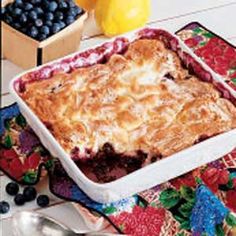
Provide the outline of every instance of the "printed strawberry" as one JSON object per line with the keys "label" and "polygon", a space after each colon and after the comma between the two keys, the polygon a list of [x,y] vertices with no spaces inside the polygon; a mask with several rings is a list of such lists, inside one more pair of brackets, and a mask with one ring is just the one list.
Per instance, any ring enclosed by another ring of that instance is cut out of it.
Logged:
{"label": "printed strawberry", "polygon": [[218,181],[217,180],[218,184],[219,184],[223,185],[228,183],[229,179],[229,172],[226,170],[219,170],[219,174]]}
{"label": "printed strawberry", "polygon": [[4,149],[3,152],[3,154],[2,154],[4,158],[9,159],[7,160],[11,160],[17,158],[18,158],[18,154],[16,153],[14,149]]}
{"label": "printed strawberry", "polygon": [[236,190],[236,178],[235,178],[232,180],[233,184],[233,188],[235,188]]}
{"label": "printed strawberry", "polygon": [[235,212],[236,212],[236,199],[235,201],[236,197],[236,190],[229,190],[226,194],[226,206],[228,207]]}
{"label": "printed strawberry", "polygon": [[27,162],[30,169],[36,169],[38,166],[41,158],[39,154],[37,153],[33,153],[26,159],[26,163]]}
{"label": "printed strawberry", "polygon": [[224,50],[224,56],[227,58],[236,58],[236,50],[231,47],[227,46]]}
{"label": "printed strawberry", "polygon": [[147,235],[151,236],[158,235],[160,234],[161,228],[163,223],[165,219],[165,210],[162,208],[156,208],[149,206],[147,208],[143,208],[139,206],[135,205],[131,213],[127,212],[123,212],[119,215],[114,216],[110,216],[111,220],[122,228],[124,233],[130,235],[134,236]]}
{"label": "printed strawberry", "polygon": [[9,166],[9,165],[6,159],[0,159],[0,167],[6,171],[8,170]]}
{"label": "printed strawberry", "polygon": [[229,75],[229,77],[233,79],[234,78],[236,78],[236,70],[235,72]]}
{"label": "printed strawberry", "polygon": [[219,173],[218,169],[213,167],[212,167],[205,169],[201,176],[202,179],[205,184],[214,192],[216,192],[218,189],[218,184],[217,180],[218,182]]}
{"label": "printed strawberry", "polygon": [[185,44],[191,48],[197,46],[198,45],[198,41],[194,38],[190,38],[186,40],[185,39]]}
{"label": "printed strawberry", "polygon": [[15,178],[16,179],[20,179],[18,178],[22,177],[23,173],[23,166],[20,160],[18,159],[14,159],[14,160],[10,162],[9,168],[11,176]]}

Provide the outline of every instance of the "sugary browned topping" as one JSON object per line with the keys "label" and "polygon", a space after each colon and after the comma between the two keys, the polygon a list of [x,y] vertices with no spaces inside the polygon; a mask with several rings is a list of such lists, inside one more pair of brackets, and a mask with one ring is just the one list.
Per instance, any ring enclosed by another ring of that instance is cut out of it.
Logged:
{"label": "sugary browned topping", "polygon": [[30,107],[39,117],[42,121],[50,125],[51,132],[69,154],[74,147],[79,147],[81,153],[89,149],[96,153],[106,142],[111,143],[116,152],[131,154],[138,150],[142,150],[151,156],[157,153],[167,156],[192,145],[204,135],[211,136],[231,129],[236,127],[236,109],[230,101],[219,97],[219,93],[212,84],[200,81],[181,66],[180,58],[173,52],[165,48],[162,42],[157,40],[138,40],[131,43],[125,55],[113,55],[108,63],[95,65],[88,68],[79,69],[70,74],[59,74],[48,80],[28,84],[22,97]]}

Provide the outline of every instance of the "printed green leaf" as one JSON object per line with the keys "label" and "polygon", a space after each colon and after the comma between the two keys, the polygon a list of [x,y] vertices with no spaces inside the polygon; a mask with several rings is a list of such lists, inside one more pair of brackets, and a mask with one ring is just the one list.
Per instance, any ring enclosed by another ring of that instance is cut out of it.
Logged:
{"label": "printed green leaf", "polygon": [[198,33],[202,32],[203,30],[199,27],[195,27],[197,28],[193,29],[193,32]]}
{"label": "printed green leaf", "polygon": [[186,221],[187,219],[179,215],[176,214],[172,216],[175,218],[176,222],[177,220],[180,224]]}
{"label": "printed green leaf", "polygon": [[180,224],[180,229],[184,229],[189,230],[191,229],[190,222],[191,221],[187,220],[186,221]]}
{"label": "printed green leaf", "polygon": [[195,202],[195,193],[192,188],[185,186],[181,186],[180,191],[180,193],[183,198],[189,202],[193,202],[191,203]]}
{"label": "printed green leaf", "polygon": [[11,130],[10,129],[10,120],[8,118],[6,121],[5,119],[4,126],[7,131]]}
{"label": "printed green leaf", "polygon": [[217,225],[216,226],[216,236],[224,236],[225,235],[223,227],[223,224],[219,224]]}
{"label": "printed green leaf", "polygon": [[232,79],[231,80],[235,85],[236,83],[236,78],[234,78]]}
{"label": "printed green leaf", "polygon": [[231,214],[229,213],[226,217],[226,222],[229,226],[233,227],[236,226],[236,217],[235,217]]}
{"label": "printed green leaf", "polygon": [[111,206],[109,207],[108,207],[103,210],[104,214],[108,214],[108,215],[112,214],[118,210],[114,207],[112,206]]}
{"label": "printed green leaf", "polygon": [[160,199],[159,199],[164,208],[165,208],[169,209],[177,204],[180,200],[180,196],[179,192],[172,188],[169,188],[165,190],[160,194]]}
{"label": "printed green leaf", "polygon": [[12,147],[12,141],[10,135],[7,135],[4,140],[4,146],[9,149]]}
{"label": "printed green leaf", "polygon": [[23,128],[25,127],[27,123],[26,122],[25,118],[20,114],[15,118],[16,123]]}
{"label": "printed green leaf", "polygon": [[202,182],[201,178],[197,177],[195,179],[197,184],[202,184]]}
{"label": "printed green leaf", "polygon": [[234,185],[233,183],[233,179],[231,177],[226,185],[227,188],[229,189],[233,189]]}
{"label": "printed green leaf", "polygon": [[23,180],[27,183],[35,183],[37,179],[37,172],[34,172],[30,171],[28,172],[24,175]]}
{"label": "printed green leaf", "polygon": [[191,214],[194,204],[190,202],[188,202],[183,204],[179,207],[178,211],[179,211],[182,216],[183,214],[183,216],[188,218]]}
{"label": "printed green leaf", "polygon": [[202,35],[208,38],[213,38],[214,36],[212,33],[208,32],[204,33]]}
{"label": "printed green leaf", "polygon": [[200,42],[199,45],[201,46],[205,46],[206,44],[206,42]]}
{"label": "printed green leaf", "polygon": [[50,169],[53,165],[53,160],[48,160],[45,164],[46,169]]}
{"label": "printed green leaf", "polygon": [[184,236],[185,235],[182,231],[181,233],[177,233],[176,236]]}

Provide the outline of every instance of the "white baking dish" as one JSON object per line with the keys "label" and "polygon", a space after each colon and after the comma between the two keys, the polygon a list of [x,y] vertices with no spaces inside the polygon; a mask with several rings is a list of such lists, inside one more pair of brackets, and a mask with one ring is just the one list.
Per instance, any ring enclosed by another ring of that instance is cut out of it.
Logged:
{"label": "white baking dish", "polygon": [[[14,84],[21,76],[40,68],[61,61],[61,59],[27,71],[15,77],[10,84],[10,91],[15,98],[19,106],[22,113],[29,124],[38,136],[45,147],[50,151],[52,155],[59,158],[63,166],[69,175],[88,196],[97,202],[106,203],[116,201],[155,186],[175,177],[176,177],[196,168],[207,163],[215,160],[225,155],[236,147],[236,128],[230,131],[208,139],[191,147],[166,158],[149,165],[138,170],[119,179],[109,183],[102,184],[96,183],[87,178],[76,165],[69,155],[64,150],[45,126],[18,94],[15,88]],[[186,52],[192,56],[195,60],[201,64],[203,68],[211,74],[215,82],[222,85],[232,97],[236,98],[236,92],[228,85],[193,53],[178,37],[170,33],[175,38],[178,40],[181,50]],[[135,39],[139,31],[135,31],[123,36],[127,38],[131,41]],[[72,57],[79,53],[75,53],[68,56],[63,59]]]}

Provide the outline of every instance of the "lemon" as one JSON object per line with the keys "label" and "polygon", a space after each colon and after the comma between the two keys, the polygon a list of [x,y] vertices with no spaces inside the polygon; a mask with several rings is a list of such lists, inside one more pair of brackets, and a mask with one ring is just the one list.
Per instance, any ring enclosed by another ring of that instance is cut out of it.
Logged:
{"label": "lemon", "polygon": [[95,10],[95,15],[96,21],[99,26],[105,35],[110,36],[121,34],[139,27],[143,26],[147,22],[150,12],[150,0],[97,0]]}
{"label": "lemon", "polygon": [[75,0],[76,4],[80,7],[87,11],[93,10],[95,8],[96,0]]}

